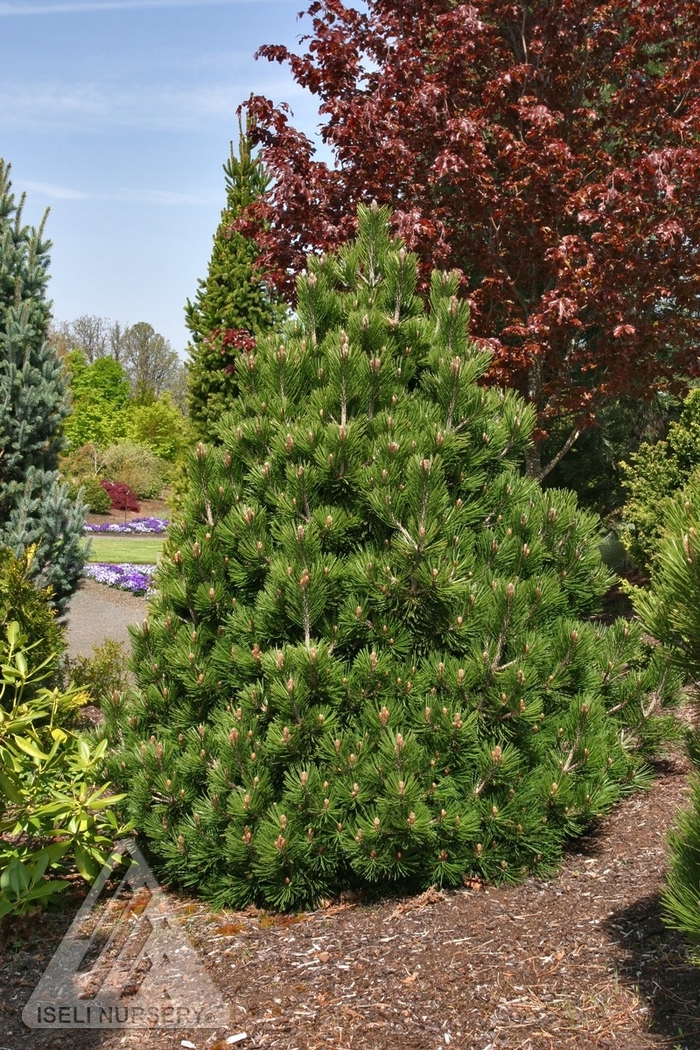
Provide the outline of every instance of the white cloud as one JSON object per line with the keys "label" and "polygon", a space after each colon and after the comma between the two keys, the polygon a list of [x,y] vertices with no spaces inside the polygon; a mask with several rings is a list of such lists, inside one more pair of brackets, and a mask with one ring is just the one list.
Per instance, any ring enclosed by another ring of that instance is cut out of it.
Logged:
{"label": "white cloud", "polygon": [[291,98],[303,95],[303,90],[288,79],[261,79],[233,81],[212,85],[205,84],[184,90],[173,87],[144,84],[124,86],[117,83],[68,84],[62,81],[30,84],[14,84],[4,90],[0,86],[0,129],[15,129],[76,130],[81,132],[102,131],[107,127],[158,130],[199,130],[208,122],[216,124],[228,121],[235,126],[235,110],[253,91],[276,98]]}
{"label": "white cloud", "polygon": [[[50,2],[39,3],[11,2],[0,0],[0,17],[11,17],[54,14],[97,13],[119,10],[220,6],[234,4],[259,4],[267,0],[58,0],[54,3]],[[293,0],[275,0],[275,2],[293,2]]]}
{"label": "white cloud", "polygon": [[53,200],[88,200],[90,195],[81,191],[48,183],[31,181],[26,181],[22,188],[31,193],[36,193]]}
{"label": "white cloud", "polygon": [[195,193],[188,193],[164,190],[118,188],[104,192],[92,192],[54,184],[28,180],[22,186],[30,193],[40,195],[50,200],[73,201],[93,201],[108,203],[150,204],[156,206],[176,207],[181,206],[207,206],[218,201],[221,195],[219,191],[214,190]]}

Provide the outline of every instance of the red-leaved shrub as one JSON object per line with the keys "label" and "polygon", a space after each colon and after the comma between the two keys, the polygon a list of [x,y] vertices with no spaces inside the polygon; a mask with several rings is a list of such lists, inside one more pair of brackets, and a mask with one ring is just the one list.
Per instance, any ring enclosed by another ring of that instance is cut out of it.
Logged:
{"label": "red-leaved shrub", "polygon": [[112,508],[127,511],[140,511],[140,505],[133,491],[125,483],[116,483],[103,479],[99,482],[110,498]]}

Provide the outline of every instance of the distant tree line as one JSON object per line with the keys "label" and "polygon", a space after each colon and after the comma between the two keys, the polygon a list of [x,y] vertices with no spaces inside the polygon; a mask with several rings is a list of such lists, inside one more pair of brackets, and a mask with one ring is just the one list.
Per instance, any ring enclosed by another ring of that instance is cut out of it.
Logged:
{"label": "distant tree line", "polygon": [[111,358],[120,365],[130,385],[131,394],[140,404],[149,403],[167,393],[184,409],[185,401],[185,378],[184,365],[167,339],[156,331],[152,325],[142,321],[129,326],[98,316],[85,314],[73,320],[61,322],[53,326],[51,338],[61,358],[79,350],[88,366],[105,358]]}

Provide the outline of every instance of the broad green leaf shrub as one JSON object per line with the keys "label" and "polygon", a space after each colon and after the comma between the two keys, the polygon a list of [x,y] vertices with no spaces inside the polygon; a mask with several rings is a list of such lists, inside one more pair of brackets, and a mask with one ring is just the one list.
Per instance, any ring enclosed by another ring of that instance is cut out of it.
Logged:
{"label": "broad green leaf shrub", "polygon": [[694,389],[685,399],[680,419],[670,426],[667,439],[654,444],[644,443],[630,458],[630,462],[620,464],[624,477],[623,485],[627,493],[627,500],[622,511],[624,527],[622,538],[633,559],[640,568],[649,570],[659,545],[671,499],[681,494],[687,486],[696,486],[700,480],[700,389]]}
{"label": "broad green leaf shrub", "polygon": [[72,685],[88,693],[93,703],[100,704],[115,692],[121,692],[126,689],[129,683],[129,674],[128,659],[124,644],[107,638],[100,646],[94,646],[90,656],[80,655],[70,660],[67,670]]}
{"label": "broad green leaf shrub", "polygon": [[103,475],[113,482],[128,486],[139,499],[151,499],[159,496],[169,476],[168,465],[162,460],[147,446],[128,440],[124,440],[106,449],[103,454]]}
{"label": "broad green leaf shrub", "polygon": [[[130,417],[127,435],[137,445],[148,447],[158,459],[172,463],[176,461],[187,445],[195,443],[189,421],[175,405],[168,394],[164,394],[151,404],[133,406]],[[162,465],[160,469],[162,475],[163,470]]]}
{"label": "broad green leaf shrub", "polygon": [[97,478],[88,477],[80,479],[69,487],[70,498],[77,498],[80,493],[90,513],[103,514],[110,512],[112,505],[110,497],[102,486]]}
{"label": "broad green leaf shrub", "polygon": [[299,285],[298,320],[250,349],[238,368],[240,388],[220,426],[221,447],[199,446],[192,456],[181,521],[171,527],[146,623],[132,635],[138,690],[104,705],[111,748],[108,774],[129,792],[124,806],[165,878],[202,893],[217,905],[304,908],[351,886],[407,889],[459,885],[468,873],[501,882],[554,871],[565,840],[649,778],[642,756],[666,732],[665,711],[676,699],[677,680],[662,657],[649,658],[639,626],[619,621],[607,627],[592,619],[611,581],[597,551],[597,521],[565,490],[544,491],[520,469],[534,417],[519,395],[479,385],[490,358],[469,342],[467,305],[457,299],[457,276],[434,274],[428,311],[416,292],[417,260],[388,236],[386,212],[361,208],[359,240],[333,256],[310,260]]}
{"label": "broad green leaf shrub", "polygon": [[94,878],[122,831],[113,810],[122,798],[109,792],[109,785],[101,781],[100,770],[107,742],[95,744],[83,735],[65,727],[65,712],[72,710],[81,699],[74,691],[63,692],[43,686],[52,660],[34,664],[32,650],[23,646],[20,624],[15,621],[6,626],[0,648],[1,663],[0,692],[0,918],[10,914],[21,914],[41,904],[69,885],[61,876],[72,861],[86,880]]}
{"label": "broad green leaf shrub", "polygon": [[52,675],[65,649],[64,632],[50,603],[51,588],[38,588],[31,578],[33,561],[36,552],[33,546],[24,551],[21,557],[17,558],[9,550],[0,548],[0,637],[2,637],[10,624],[16,621],[20,633],[18,644],[31,651],[35,663],[43,664],[48,660]]}

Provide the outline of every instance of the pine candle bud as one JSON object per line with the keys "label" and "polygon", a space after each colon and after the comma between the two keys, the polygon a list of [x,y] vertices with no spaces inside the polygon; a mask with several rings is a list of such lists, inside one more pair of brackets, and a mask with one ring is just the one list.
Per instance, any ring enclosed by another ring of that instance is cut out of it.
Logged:
{"label": "pine candle bud", "polygon": [[356,799],[359,795],[359,785],[356,783],[353,784],[352,793],[352,797]]}
{"label": "pine candle bud", "polygon": [[415,823],[416,819],[415,812],[411,811],[407,819],[407,822],[410,827],[413,827]]}
{"label": "pine candle bud", "polygon": [[401,733],[397,733],[396,738],[396,749],[397,753],[401,752],[405,744],[404,738]]}
{"label": "pine candle bud", "polygon": [[502,752],[500,746],[497,745],[491,753],[492,760],[496,765],[500,763],[502,759]]}
{"label": "pine candle bud", "polygon": [[383,727],[386,727],[389,719],[389,710],[383,705],[379,713],[379,719]]}

